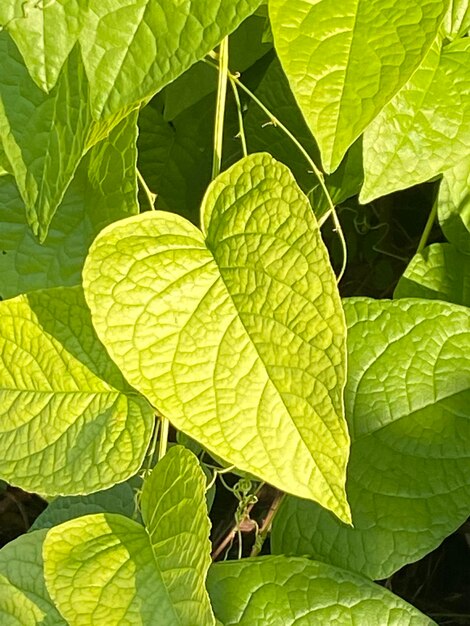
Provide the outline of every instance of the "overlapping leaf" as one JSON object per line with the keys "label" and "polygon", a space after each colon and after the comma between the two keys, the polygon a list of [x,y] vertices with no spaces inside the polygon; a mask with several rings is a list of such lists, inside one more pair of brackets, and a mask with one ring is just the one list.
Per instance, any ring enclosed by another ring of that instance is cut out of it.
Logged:
{"label": "overlapping leaf", "polygon": [[95,241],[84,266],[84,285],[96,330],[125,377],[180,429],[229,462],[289,492],[317,500],[347,521],[350,514],[343,490],[349,442],[344,420],[342,395],[345,372],[345,325],[336,283],[313,213],[287,168],[265,154],[256,154],[243,159],[215,180],[208,189],[201,210],[203,233],[177,215],[156,212],[131,218],[106,228]]}
{"label": "overlapping leaf", "polygon": [[90,83],[94,119],[106,118],[120,110],[150,97],[202,58],[258,8],[262,0],[195,0],[191,2],[175,4],[174,0],[138,0],[130,4],[127,0],[44,0],[40,3],[18,1],[0,10],[0,22],[10,31],[22,53],[29,71],[36,83],[47,91],[53,88],[65,59],[75,44],[79,42]]}
{"label": "overlapping leaf", "polygon": [[449,243],[434,244],[424,249],[422,253],[415,255],[400,279],[395,290],[394,298],[414,297],[442,300],[470,307],[470,255],[462,252]]}
{"label": "overlapping leaf", "polygon": [[463,252],[470,253],[470,156],[459,162],[456,166],[445,171],[440,186],[438,200],[438,216],[441,227],[448,240]]}
{"label": "overlapping leaf", "polygon": [[405,564],[416,560],[433,549],[468,518],[470,502],[470,462],[468,451],[470,436],[470,375],[468,364],[470,345],[470,311],[466,308],[440,302],[417,300],[377,301],[366,299],[354,299],[345,303],[348,331],[349,366],[346,390],[346,412],[352,440],[351,457],[348,467],[347,492],[351,507],[354,529],[341,524],[329,513],[314,503],[289,497],[275,519],[272,540],[273,551],[291,554],[306,554],[377,579],[385,578]]}
{"label": "overlapping leaf", "polygon": [[136,119],[137,113],[133,113],[112,131],[109,138],[96,146],[84,157],[51,224],[47,238],[41,246],[37,241],[26,223],[24,206],[12,177],[7,176],[0,178],[0,296],[4,299],[32,290],[58,286],[72,286],[80,283],[82,265],[90,244],[103,227],[115,220],[138,212],[135,169],[136,165]]}
{"label": "overlapping leaf", "polygon": [[0,78],[0,136],[21,196],[26,206],[27,219],[34,232],[42,241],[46,237],[49,225],[65,193],[85,150],[91,118],[88,103],[88,85],[78,49],[74,48],[68,59],[57,84],[50,94],[46,94],[32,81],[14,44],[6,32],[0,32],[0,55],[2,59],[2,72]]}
{"label": "overlapping leaf", "polygon": [[[307,193],[313,189],[318,183],[305,158],[291,139],[270,122],[265,113],[254,102],[250,102],[244,121],[249,151],[268,151],[273,157],[286,164],[292,171],[300,187]],[[317,145],[298,107],[278,59],[274,58],[267,68],[255,90],[255,95],[269,110],[274,111],[276,116],[295,136],[314,160],[319,161],[319,154]]]}
{"label": "overlapping leaf", "polygon": [[164,121],[163,110],[164,104],[158,97],[142,110],[139,117],[138,158],[139,168],[152,192],[156,194],[156,208],[179,213],[194,222],[198,222],[198,209],[211,175],[212,155],[212,134],[214,115],[214,99],[209,96],[210,103],[207,97],[184,111],[170,123]]}
{"label": "overlapping leaf", "polygon": [[0,4],[0,24],[7,29],[14,40],[20,51],[31,76],[38,86],[46,92],[50,91],[55,85],[61,70],[69,54],[77,40],[85,19],[88,0],[8,0]]}
{"label": "overlapping leaf", "polygon": [[426,181],[467,158],[470,150],[470,38],[463,38],[441,49],[439,41],[433,46],[422,65],[398,94],[384,109],[369,127],[364,136],[364,166],[365,178],[360,201],[367,202],[377,197]]}
{"label": "overlapping leaf", "polygon": [[435,37],[447,6],[446,0],[347,0],[340,2],[332,0],[270,0],[269,6],[275,46],[294,93],[307,122],[319,145],[324,169],[328,172],[335,171],[347,149],[409,78],[421,62]]}
{"label": "overlapping leaf", "polygon": [[0,446],[3,451],[0,461],[0,477],[27,490],[53,495],[90,493],[126,480],[139,469],[151,435],[153,420],[153,409],[124,380],[95,335],[81,289],[72,287],[38,291],[0,303],[0,399],[1,413]]}
{"label": "overlapping leaf", "polygon": [[23,535],[3,547],[0,551],[0,619],[3,626],[68,626],[55,607],[46,588],[43,569],[44,564],[42,550],[46,533],[44,529]]}
{"label": "overlapping leaf", "polygon": [[274,626],[308,626],[314,624],[356,624],[362,626],[376,626],[383,623],[392,626],[429,626],[434,623],[416,609],[388,591],[352,573],[321,563],[301,558],[277,556],[214,564],[209,573],[208,587],[216,616],[226,626],[251,626],[255,624]]}
{"label": "overlapping leaf", "polygon": [[86,70],[89,76],[95,117],[106,116],[129,104],[142,100],[158,91],[203,57],[231,32],[260,5],[260,0],[198,0],[175,4],[174,0],[139,0],[131,4],[126,0],[90,0],[90,11],[88,20],[80,38]]}
{"label": "overlapping leaf", "polygon": [[12,585],[0,574],[0,617],[4,626],[35,626],[39,623],[43,622],[44,615],[37,605],[32,602],[21,590]]}
{"label": "overlapping leaf", "polygon": [[158,464],[144,484],[142,496],[142,514],[145,526],[116,514],[90,515],[67,522],[50,530],[44,545],[45,575],[48,590],[69,624],[92,626],[131,624],[135,626],[152,626],[159,624],[190,626],[198,625],[211,626],[214,620],[205,585],[205,581],[210,562],[209,523],[205,502],[205,478],[194,455],[180,446],[172,448]]}

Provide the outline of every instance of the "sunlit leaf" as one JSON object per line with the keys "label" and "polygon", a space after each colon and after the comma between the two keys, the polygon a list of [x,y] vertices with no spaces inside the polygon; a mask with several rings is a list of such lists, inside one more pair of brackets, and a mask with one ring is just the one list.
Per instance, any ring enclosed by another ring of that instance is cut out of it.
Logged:
{"label": "sunlit leaf", "polygon": [[81,283],[81,269],[90,244],[103,227],[115,220],[138,212],[136,174],[136,113],[133,113],[111,132],[110,137],[94,147],[81,162],[58,210],[53,219],[45,242],[41,245],[32,234],[26,222],[25,208],[13,179],[9,176],[0,178],[0,296],[4,299],[32,290],[58,286],[72,286]]}
{"label": "sunlit leaf", "polygon": [[31,76],[38,86],[46,92],[50,91],[56,83],[60,72],[79,35],[85,19],[88,0],[6,0],[0,4],[0,24],[6,28],[14,40],[19,49]]}
{"label": "sunlit leaf", "polygon": [[202,231],[177,215],[155,212],[124,220],[105,229],[94,242],[84,268],[84,285],[95,328],[113,358],[131,384],[141,391],[175,426],[230,463],[292,493],[317,500],[347,521],[350,514],[343,490],[349,442],[344,419],[342,394],[345,374],[345,326],[335,278],[311,208],[287,168],[265,153],[246,157],[217,178],[208,189],[201,210]]}
{"label": "sunlit leaf", "polygon": [[470,307],[470,254],[463,253],[451,244],[434,244],[424,249],[423,252],[415,255],[397,284],[394,294],[395,298],[414,297],[442,300]]}
{"label": "sunlit leaf", "polygon": [[463,252],[470,253],[470,157],[459,162],[456,166],[445,171],[440,186],[438,200],[438,214],[440,225],[447,239],[459,249]]}
{"label": "sunlit leaf", "polygon": [[205,585],[205,580],[210,563],[209,523],[205,502],[205,477],[195,456],[181,446],[174,446],[158,464],[144,484],[142,496],[142,512],[144,526],[122,516],[114,514],[90,515],[67,522],[50,530],[45,541],[44,552],[46,587],[69,624],[93,626],[131,624],[135,626],[154,626],[158,624],[189,626],[215,624]]}
{"label": "sunlit leaf", "polygon": [[19,537],[5,546],[0,551],[0,618],[2,626],[68,626],[55,607],[46,588],[43,570],[44,561],[42,552],[46,531],[40,530]]}
{"label": "sunlit leaf", "polygon": [[470,28],[470,7],[469,0],[450,0],[450,4],[443,23],[445,35],[452,39],[459,36],[463,36]]}
{"label": "sunlit leaf", "polygon": [[421,62],[436,35],[447,5],[446,0],[342,0],[270,0],[269,7],[275,46],[298,103],[319,145],[325,171],[329,173],[338,167],[348,147],[355,141],[384,106],[410,77]]}
{"label": "sunlit leaf", "polygon": [[0,136],[21,196],[26,206],[27,221],[41,241],[46,237],[50,223],[71,181],[85,149],[91,118],[87,103],[88,93],[88,84],[77,47],[72,51],[56,85],[50,94],[46,94],[32,81],[17,49],[6,32],[0,32],[0,56],[2,60],[2,71],[0,77]]}
{"label": "sunlit leaf", "polygon": [[86,70],[89,77],[95,118],[105,117],[123,107],[151,96],[180,75],[214,48],[222,38],[230,33],[259,6],[261,0],[196,0],[175,4],[174,0],[139,0],[130,4],[127,0],[90,0],[90,13],[80,38]]}
{"label": "sunlit leaf", "polygon": [[470,38],[455,41],[442,49],[437,41],[418,70],[404,87],[371,124],[364,134],[364,167],[365,179],[360,198],[362,202],[368,202],[380,196],[424,182],[467,158],[470,150]]}

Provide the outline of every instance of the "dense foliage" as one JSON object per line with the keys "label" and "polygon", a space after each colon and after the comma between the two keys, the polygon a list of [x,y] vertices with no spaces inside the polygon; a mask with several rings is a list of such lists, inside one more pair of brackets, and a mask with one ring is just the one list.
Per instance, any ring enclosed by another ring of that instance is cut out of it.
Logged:
{"label": "dense foliage", "polygon": [[[376,582],[429,553],[466,520],[470,510],[470,84],[470,2],[466,0],[190,0],[4,0],[0,14],[0,478],[11,485],[41,495],[49,504],[28,532],[0,549],[0,612],[2,625],[151,625],[430,624],[433,620]],[[218,510],[221,493],[229,492],[236,503],[227,527]]]}

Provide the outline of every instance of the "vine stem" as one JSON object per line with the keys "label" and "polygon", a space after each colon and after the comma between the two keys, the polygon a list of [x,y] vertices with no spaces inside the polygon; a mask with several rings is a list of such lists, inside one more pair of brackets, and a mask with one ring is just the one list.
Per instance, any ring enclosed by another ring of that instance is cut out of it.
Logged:
{"label": "vine stem", "polygon": [[[347,246],[343,231],[334,205],[325,182],[323,173],[316,165],[305,148],[300,142],[286,126],[259,100],[255,94],[240,81],[238,75],[232,73],[227,70],[227,75],[230,82],[241,89],[267,116],[272,124],[280,129],[293,143],[301,153],[310,167],[312,172],[316,176],[329,207],[328,213],[319,224],[321,227],[328,217],[332,216],[335,228],[341,243],[343,254],[342,266],[337,279],[338,284],[344,275],[347,263]],[[210,61],[205,59],[206,63],[216,69],[218,68]]]}
{"label": "vine stem", "polygon": [[269,533],[272,525],[272,523],[286,494],[280,491],[277,491],[266,516],[260,528],[258,536],[252,549],[250,555],[250,557],[258,556]]}
{"label": "vine stem", "polygon": [[159,445],[158,460],[161,460],[167,451],[168,444],[169,424],[169,420],[161,415],[160,417],[160,425],[161,423],[160,432]]}
{"label": "vine stem", "polygon": [[138,168],[136,171],[138,180],[146,196],[151,210],[153,211],[155,210],[155,206],[156,194],[152,193],[141,173]]}
{"label": "vine stem", "polygon": [[219,174],[221,170],[223,142],[224,123],[226,102],[228,75],[228,58],[229,54],[228,41],[228,36],[221,41],[219,48],[219,60],[218,67],[219,71],[218,82],[216,106],[213,155],[212,174],[212,179],[215,179]]}
{"label": "vine stem", "polygon": [[434,202],[430,213],[417,248],[417,254],[422,252],[426,245],[437,215],[438,205],[437,198]]}

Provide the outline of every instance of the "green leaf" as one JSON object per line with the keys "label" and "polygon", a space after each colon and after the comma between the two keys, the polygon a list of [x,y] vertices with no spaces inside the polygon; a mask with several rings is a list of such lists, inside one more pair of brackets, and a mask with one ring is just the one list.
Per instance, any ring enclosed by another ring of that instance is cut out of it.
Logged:
{"label": "green leaf", "polygon": [[419,65],[434,40],[447,5],[446,0],[387,0],[314,0],[270,0],[269,7],[275,46],[298,103],[319,145],[324,169],[329,173],[335,170],[343,158],[347,149],[362,133],[367,126],[410,77]]}
{"label": "green leaf", "polygon": [[314,503],[288,497],[274,521],[272,546],[275,553],[308,555],[363,574],[374,579],[386,578],[405,564],[416,560],[432,550],[466,520],[470,504],[470,459],[468,453],[470,434],[470,385],[468,373],[468,356],[470,349],[470,311],[463,307],[434,301],[414,300],[378,301],[360,298],[344,302],[348,326],[348,381],[345,395],[346,411],[352,442],[347,482],[347,492],[351,507],[354,529],[342,524]]}
{"label": "green leaf", "polygon": [[380,196],[426,181],[467,158],[470,150],[470,39],[466,38],[452,43],[441,50],[437,40],[423,63],[410,80],[367,129],[364,135],[364,165],[365,179],[360,198],[361,202],[368,202]]}
{"label": "green leaf", "polygon": [[38,86],[44,91],[48,92],[54,87],[60,72],[68,56],[76,42],[82,27],[88,0],[42,0],[38,2],[34,0],[8,0],[0,5],[0,24],[6,28],[14,40],[20,51],[31,76]]}
{"label": "green leaf", "polygon": [[42,551],[46,533],[45,529],[22,535],[2,548],[0,552],[0,619],[2,626],[52,626],[66,626],[66,622],[62,618],[53,604],[45,585],[43,568],[44,564]]}
{"label": "green leaf", "polygon": [[3,299],[13,297],[30,290],[59,286],[72,286],[81,282],[81,269],[90,244],[103,227],[117,219],[138,213],[136,177],[135,173],[136,161],[137,113],[133,113],[112,131],[108,139],[95,146],[82,160],[60,206],[51,223],[48,235],[43,245],[38,243],[26,223],[24,206],[13,179],[8,176],[0,178],[0,295]]}
{"label": "green leaf", "polygon": [[0,176],[3,176],[7,174],[11,173],[11,167],[7,157],[3,149],[3,146],[0,140]]}
{"label": "green leaf", "polygon": [[218,73],[215,69],[202,61],[191,67],[177,79],[171,83],[165,88],[164,104],[164,121],[172,121],[180,114],[202,100],[207,95],[215,92],[217,88],[218,78]]}
{"label": "green leaf", "polygon": [[103,489],[125,480],[136,473],[140,466],[150,439],[153,425],[153,411],[143,398],[127,385],[95,335],[81,289],[72,287],[37,291],[0,303],[1,326],[0,331],[0,396],[1,416],[0,447],[3,451],[0,460],[0,477],[24,489],[51,495],[80,495]]}
{"label": "green leaf", "polygon": [[392,626],[429,626],[434,623],[419,611],[387,590],[354,574],[323,563],[310,561],[304,558],[273,556],[214,564],[209,573],[208,587],[216,617],[226,626],[250,626],[256,625],[283,626],[308,626],[314,624],[356,624],[362,626],[376,626],[383,623]]}
{"label": "green leaf", "polygon": [[[94,242],[84,267],[84,285],[95,328],[113,358],[131,384],[141,391],[175,426],[227,461],[289,492],[317,500],[347,521],[350,517],[344,493],[344,481],[349,442],[343,414],[342,396],[345,373],[345,325],[335,279],[317,224],[306,197],[301,193],[288,169],[265,153],[246,157],[216,179],[208,189],[201,208],[203,232],[177,215],[156,212],[131,218],[106,228]],[[286,457],[296,460],[286,465]]]}
{"label": "green leaf", "polygon": [[88,514],[101,513],[117,513],[133,519],[136,512],[136,494],[128,481],[106,490],[97,492],[86,496],[78,496],[60,497],[52,501],[42,513],[37,518],[29,530],[47,529],[65,522]]}
{"label": "green leaf", "polygon": [[438,205],[438,214],[440,225],[447,239],[463,252],[470,253],[470,157],[461,161],[454,167],[445,171],[439,188]]}
{"label": "green leaf", "polygon": [[443,23],[444,30],[444,34],[451,39],[464,35],[470,28],[470,7],[469,0],[450,0],[450,4]]}
{"label": "green leaf", "polygon": [[181,446],[174,446],[158,464],[144,484],[142,499],[142,511],[145,527],[122,516],[113,514],[90,515],[67,522],[50,530],[46,538],[44,549],[46,583],[53,599],[68,622],[77,626],[81,624],[92,626],[131,624],[135,626],[152,626],[159,624],[190,626],[215,624],[205,586],[205,580],[210,563],[209,523],[205,503],[205,477],[195,456]]}
{"label": "green leaf", "polygon": [[411,261],[398,283],[394,293],[395,298],[415,297],[441,300],[470,307],[470,255],[461,252],[451,244],[441,244],[437,243],[425,248],[422,253],[416,254]]}
{"label": "green leaf", "polygon": [[88,88],[86,77],[76,47],[70,55],[57,84],[49,95],[41,91],[30,77],[15,46],[6,32],[0,32],[0,55],[2,59],[2,73],[0,79],[0,135],[5,153],[10,163],[22,198],[25,204],[28,222],[41,241],[45,240],[49,225],[75,172],[84,151],[91,118],[87,104]]}
{"label": "green leaf", "polygon": [[80,38],[86,70],[89,75],[94,118],[106,117],[128,105],[142,100],[154,94],[181,74],[197,61],[201,59],[232,31],[259,6],[261,0],[194,0],[175,5],[174,0],[139,0],[131,4],[126,0],[90,0],[90,12]]}

